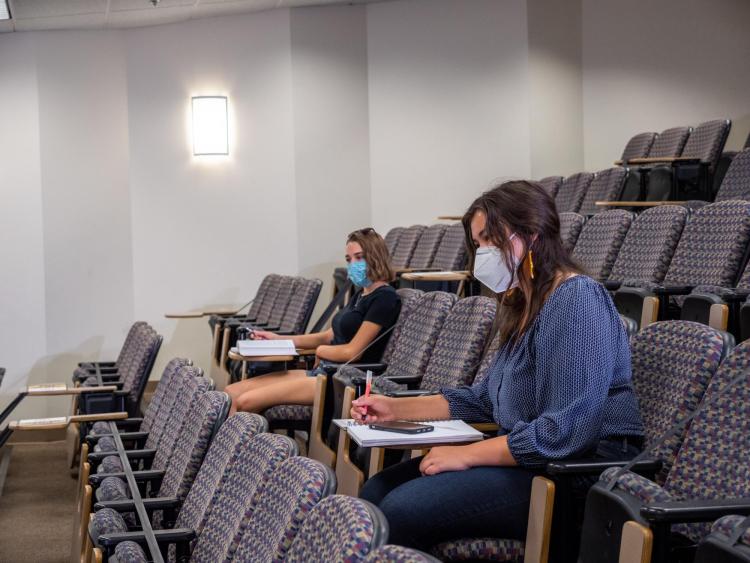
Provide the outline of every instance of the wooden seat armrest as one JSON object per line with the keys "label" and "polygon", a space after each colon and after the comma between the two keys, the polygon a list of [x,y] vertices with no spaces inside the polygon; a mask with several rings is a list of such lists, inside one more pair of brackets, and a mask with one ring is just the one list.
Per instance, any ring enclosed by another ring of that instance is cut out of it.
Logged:
{"label": "wooden seat armrest", "polygon": [[462,220],[462,216],[460,215],[442,215],[437,217],[438,220],[445,220],[458,221]]}
{"label": "wooden seat armrest", "polygon": [[475,429],[481,432],[486,433],[494,433],[498,431],[499,427],[496,423],[470,423],[469,425]]}
{"label": "wooden seat armrest", "polygon": [[86,422],[91,422],[103,420],[118,420],[127,418],[128,412],[114,412],[112,413],[104,413],[84,415],[76,415],[64,417],[55,417],[35,419],[24,419],[10,422],[8,427],[12,430],[51,430],[67,428],[71,423]]}
{"label": "wooden seat armrest", "polygon": [[464,281],[468,279],[470,275],[468,271],[439,271],[427,272],[421,271],[419,272],[406,273],[401,276],[403,280],[412,281]]}
{"label": "wooden seat armrest", "polygon": [[205,315],[202,311],[189,311],[187,312],[181,312],[165,313],[165,318],[176,319],[180,319],[199,318]]}
{"label": "wooden seat armrest", "polygon": [[628,164],[647,164],[666,163],[670,163],[676,160],[679,157],[645,157],[643,158],[636,158],[628,160]]}
{"label": "wooden seat armrest", "polygon": [[298,348],[296,351],[299,356],[314,356],[316,353],[316,349],[314,348]]}
{"label": "wooden seat armrest", "polygon": [[68,395],[78,395],[92,393],[101,393],[117,391],[118,387],[114,385],[110,385],[86,387],[82,386],[76,387],[69,387],[63,383],[53,383],[49,384],[32,385],[27,387],[26,392],[27,396],[45,396]]}

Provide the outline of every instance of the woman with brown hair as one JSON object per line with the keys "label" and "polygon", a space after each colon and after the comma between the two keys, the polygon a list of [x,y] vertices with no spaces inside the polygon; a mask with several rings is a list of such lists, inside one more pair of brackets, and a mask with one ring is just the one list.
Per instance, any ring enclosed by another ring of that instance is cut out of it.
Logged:
{"label": "woman with brown hair", "polygon": [[639,452],[643,431],[630,376],[630,358],[628,340],[618,314],[606,289],[583,273],[561,246],[559,220],[554,201],[539,184],[515,180],[484,193],[470,207],[462,219],[472,253],[474,277],[499,295],[498,324],[501,347],[486,378],[471,387],[441,390],[439,395],[412,398],[362,397],[355,401],[351,415],[360,422],[459,418],[471,422],[495,422],[499,428],[497,436],[471,445],[433,448],[426,456],[396,465],[374,476],[365,484],[361,496],[380,506],[389,521],[392,542],[424,549],[444,541],[466,537],[525,538],[531,483],[549,461],[579,455],[626,459]]}
{"label": "woman with brown hair", "polygon": [[395,276],[390,264],[390,257],[383,238],[372,227],[352,232],[347,239],[345,255],[349,279],[358,288],[345,307],[335,315],[328,330],[312,334],[289,336],[278,335],[270,331],[254,330],[254,339],[292,339],[297,349],[316,349],[316,368],[312,370],[292,370],[270,373],[232,384],[225,389],[232,399],[232,411],[262,412],[266,409],[279,404],[312,405],[314,397],[315,381],[314,376],[321,372],[320,362],[344,363],[353,359],[368,363],[379,361],[388,341],[390,333],[386,334],[397,321],[400,311],[400,297],[389,283]]}

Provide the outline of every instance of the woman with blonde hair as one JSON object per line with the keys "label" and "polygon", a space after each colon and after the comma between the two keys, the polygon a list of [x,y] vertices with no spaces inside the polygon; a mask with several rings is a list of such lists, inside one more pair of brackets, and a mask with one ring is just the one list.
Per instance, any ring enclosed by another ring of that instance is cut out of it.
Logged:
{"label": "woman with blonde hair", "polygon": [[345,307],[335,315],[329,329],[318,333],[291,336],[279,335],[269,331],[255,330],[253,334],[255,339],[292,339],[297,349],[316,349],[316,367],[312,370],[289,370],[265,374],[229,385],[225,390],[232,397],[232,411],[262,412],[270,407],[281,404],[311,405],[314,399],[315,377],[321,370],[320,362],[343,363],[354,359],[367,363],[379,361],[390,337],[389,331],[398,319],[401,305],[399,296],[389,284],[395,277],[390,262],[390,257],[383,238],[372,227],[351,232],[347,239],[345,254],[349,278],[357,289]]}

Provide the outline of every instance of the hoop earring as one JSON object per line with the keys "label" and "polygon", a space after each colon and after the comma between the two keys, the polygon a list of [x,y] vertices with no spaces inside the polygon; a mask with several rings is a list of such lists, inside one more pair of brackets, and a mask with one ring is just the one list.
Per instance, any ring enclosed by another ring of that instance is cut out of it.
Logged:
{"label": "hoop earring", "polygon": [[530,249],[528,252],[529,270],[529,274],[531,279],[533,280],[535,276],[534,275],[534,265],[533,261],[532,252]]}

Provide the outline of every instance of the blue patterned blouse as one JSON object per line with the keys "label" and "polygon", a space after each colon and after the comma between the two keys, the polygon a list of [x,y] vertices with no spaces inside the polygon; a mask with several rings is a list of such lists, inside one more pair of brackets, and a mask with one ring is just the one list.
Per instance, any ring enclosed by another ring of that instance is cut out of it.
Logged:
{"label": "blue patterned blouse", "polygon": [[628,339],[614,304],[603,286],[586,276],[580,275],[565,280],[548,298],[538,316],[517,344],[501,347],[485,379],[473,386],[441,391],[449,404],[451,416],[473,422],[495,422],[500,426],[499,435],[507,434],[510,452],[519,465],[530,467],[543,466],[547,461],[569,457],[593,447],[600,439],[613,436],[641,436],[643,431],[636,398],[631,383],[631,365]]}

